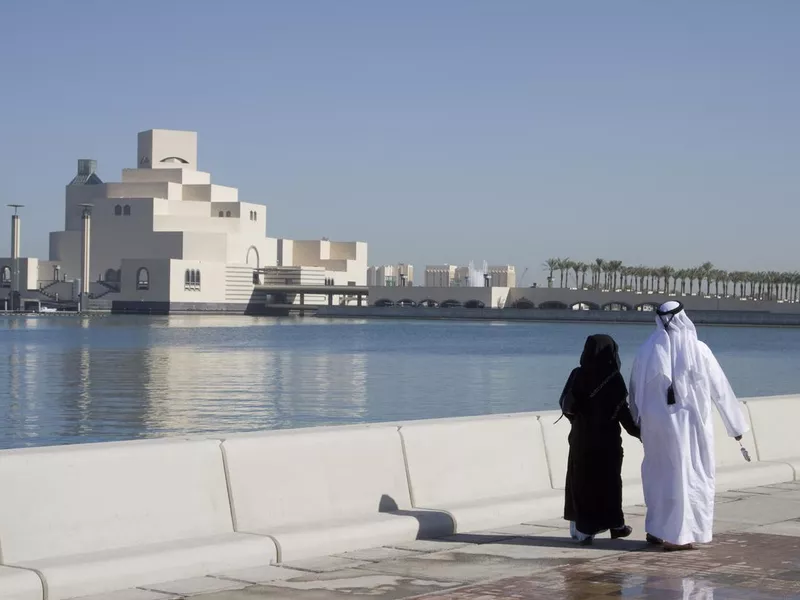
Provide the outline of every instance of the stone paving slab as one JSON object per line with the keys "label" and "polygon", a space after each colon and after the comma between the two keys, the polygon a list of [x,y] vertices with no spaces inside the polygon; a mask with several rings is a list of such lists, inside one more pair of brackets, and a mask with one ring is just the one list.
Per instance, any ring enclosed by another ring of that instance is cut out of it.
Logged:
{"label": "stone paving slab", "polygon": [[411,550],[387,547],[369,549],[356,551],[339,554],[334,556],[356,561],[365,562],[378,562],[412,556],[419,553]]}
{"label": "stone paving slab", "polygon": [[215,576],[222,579],[228,579],[253,584],[261,584],[288,579],[304,575],[303,571],[292,569],[282,566],[267,565],[259,567],[229,571],[221,573]]}
{"label": "stone paving slab", "polygon": [[246,583],[220,579],[212,577],[198,577],[187,579],[174,581],[160,584],[147,586],[147,590],[174,594],[180,596],[187,596],[203,594],[220,591],[240,590],[246,587]]}
{"label": "stone paving slab", "polygon": [[491,600],[500,598],[562,600],[586,600],[617,597],[636,599],[735,600],[800,600],[800,538],[771,536],[760,534],[721,534],[715,543],[690,552],[672,553],[651,550],[627,553],[613,558],[572,565],[559,569],[462,588],[456,591],[421,597],[432,600]]}
{"label": "stone paving slab", "polygon": [[352,569],[334,573],[310,573],[300,577],[266,586],[259,586],[248,588],[239,592],[202,595],[201,600],[246,600],[254,598],[264,598],[270,600],[334,600],[362,596],[379,597],[386,600],[391,600],[414,597],[459,586],[461,583],[437,581],[432,578],[420,578],[368,572],[361,570]]}
{"label": "stone paving slab", "polygon": [[[262,584],[198,595],[196,600],[333,600],[363,596],[390,600],[416,598],[431,600],[491,600],[495,599],[594,600],[602,598],[708,600],[800,600],[800,482],[728,492],[717,499],[714,543],[694,551],[669,553],[644,543],[644,506],[626,509],[627,520],[635,529],[629,539],[611,540],[607,533],[598,537],[591,547],[578,546],[569,536],[566,523],[561,519],[452,536],[444,540],[424,540],[322,558],[217,575],[209,579],[233,585]],[[164,585],[151,588],[175,593],[179,588]]]}
{"label": "stone paving slab", "polygon": [[329,556],[288,562],[282,565],[286,567],[297,570],[318,573],[329,573],[345,569],[350,569],[368,564],[368,561],[363,561],[355,560],[341,556]]}
{"label": "stone paving slab", "polygon": [[79,600],[174,600],[180,598],[180,596],[147,590],[137,589],[129,589],[110,593],[106,593],[98,595],[84,596]]}

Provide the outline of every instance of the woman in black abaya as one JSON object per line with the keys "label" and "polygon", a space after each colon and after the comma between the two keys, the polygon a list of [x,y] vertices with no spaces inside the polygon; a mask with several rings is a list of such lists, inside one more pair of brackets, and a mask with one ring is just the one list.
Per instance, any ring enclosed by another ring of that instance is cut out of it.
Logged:
{"label": "woman in black abaya", "polygon": [[569,436],[569,452],[565,496],[564,518],[571,522],[571,536],[586,545],[591,544],[595,534],[610,530],[612,539],[627,537],[633,530],[625,524],[622,508],[622,486],[621,473],[623,454],[620,424],[632,436],[639,438],[640,432],[632,417],[627,401],[627,388],[620,372],[620,362],[617,343],[608,335],[593,335],[587,338],[579,366],[571,372],[560,401],[562,411],[572,424]]}

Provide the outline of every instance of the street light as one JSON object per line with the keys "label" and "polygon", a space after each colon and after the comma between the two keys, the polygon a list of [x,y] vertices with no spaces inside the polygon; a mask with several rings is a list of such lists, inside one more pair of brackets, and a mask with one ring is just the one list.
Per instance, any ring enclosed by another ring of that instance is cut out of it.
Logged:
{"label": "street light", "polygon": [[25,206],[21,204],[8,204],[7,206],[14,209],[14,213],[12,216],[11,246],[11,255],[13,267],[11,296],[12,310],[20,310],[18,297],[20,297],[19,288],[19,262],[20,240],[20,218],[17,211]]}

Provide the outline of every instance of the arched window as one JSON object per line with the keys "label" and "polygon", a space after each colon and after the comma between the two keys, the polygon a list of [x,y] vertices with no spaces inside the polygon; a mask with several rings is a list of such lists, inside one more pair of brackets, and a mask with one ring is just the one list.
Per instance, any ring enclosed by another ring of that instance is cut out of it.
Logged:
{"label": "arched window", "polygon": [[218,216],[219,217],[221,218],[224,217],[224,213],[223,211],[219,211]]}
{"label": "arched window", "polygon": [[185,272],[184,289],[188,291],[200,291],[200,271],[195,269],[187,269]]}
{"label": "arched window", "polygon": [[255,211],[253,211],[253,220],[256,221],[257,221],[257,219],[258,213]]}
{"label": "arched window", "polygon": [[2,271],[0,271],[0,287],[11,287],[11,269],[7,266],[3,266]]}
{"label": "arched window", "polygon": [[122,215],[122,206],[120,205],[116,205],[114,209],[114,212],[115,216],[119,216]]}
{"label": "arched window", "polygon": [[142,267],[138,269],[136,277],[137,283],[137,290],[149,290],[149,273],[148,268]]}
{"label": "arched window", "polygon": [[226,212],[225,216],[227,217],[231,217],[231,211],[226,211]]}
{"label": "arched window", "polygon": [[131,214],[131,209],[130,205],[125,205],[123,211],[123,215],[126,216],[130,216]]}
{"label": "arched window", "polygon": [[246,264],[250,265],[254,264],[256,268],[260,268],[260,258],[258,250],[254,245],[248,248],[246,255]]}

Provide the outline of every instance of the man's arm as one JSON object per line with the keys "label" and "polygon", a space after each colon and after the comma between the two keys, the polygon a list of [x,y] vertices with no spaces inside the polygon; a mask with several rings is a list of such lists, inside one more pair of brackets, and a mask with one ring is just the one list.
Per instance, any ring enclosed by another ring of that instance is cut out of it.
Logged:
{"label": "man's arm", "polygon": [[743,434],[748,432],[750,428],[747,422],[743,408],[736,396],[724,372],[712,352],[705,344],[701,344],[702,353],[706,366],[706,371],[709,381],[710,395],[720,414],[728,435],[738,440],[742,438]]}

